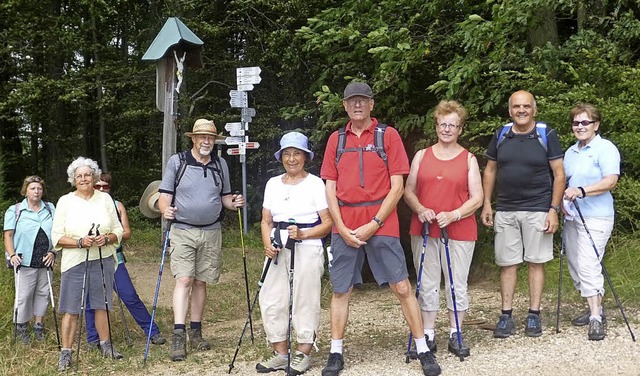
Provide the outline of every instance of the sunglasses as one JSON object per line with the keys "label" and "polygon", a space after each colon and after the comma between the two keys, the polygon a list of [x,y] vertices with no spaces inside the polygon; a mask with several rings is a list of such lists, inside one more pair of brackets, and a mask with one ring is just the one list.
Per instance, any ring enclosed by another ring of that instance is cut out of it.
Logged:
{"label": "sunglasses", "polygon": [[572,124],[573,127],[578,127],[581,125],[584,127],[586,127],[596,122],[597,121],[583,120],[581,121],[573,121]]}
{"label": "sunglasses", "polygon": [[43,181],[42,180],[40,177],[36,176],[32,177],[31,177],[27,179],[26,178],[26,183],[39,182]]}
{"label": "sunglasses", "polygon": [[110,185],[108,184],[96,184],[95,186],[94,184],[94,189],[99,190],[108,190],[110,189]]}

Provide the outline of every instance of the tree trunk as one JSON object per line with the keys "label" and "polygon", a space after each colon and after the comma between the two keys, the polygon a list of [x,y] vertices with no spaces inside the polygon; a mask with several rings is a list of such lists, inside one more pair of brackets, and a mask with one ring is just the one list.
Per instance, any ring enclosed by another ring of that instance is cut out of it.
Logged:
{"label": "tree trunk", "polygon": [[528,39],[532,48],[535,47],[542,46],[549,42],[554,46],[559,46],[559,39],[555,12],[553,8],[544,7],[546,8],[541,8],[536,11],[532,25],[528,33]]}

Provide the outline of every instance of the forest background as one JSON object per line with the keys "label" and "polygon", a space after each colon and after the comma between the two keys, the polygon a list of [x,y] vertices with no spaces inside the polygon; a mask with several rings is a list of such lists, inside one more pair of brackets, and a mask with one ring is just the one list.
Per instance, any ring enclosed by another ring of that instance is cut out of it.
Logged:
{"label": "forest background", "polygon": [[[635,264],[634,277],[616,281],[636,297],[640,288],[636,230],[640,222],[640,117],[637,109],[640,102],[640,4],[634,0],[522,0],[518,1],[382,0],[241,0],[225,1],[183,0],[3,0],[0,9],[0,193],[2,210],[19,199],[19,186],[26,175],[39,174],[48,182],[48,200],[54,202],[71,188],[66,181],[66,167],[79,155],[93,158],[115,176],[114,194],[129,208],[133,223],[144,222],[136,207],[146,184],[161,177],[162,113],[155,109],[155,66],[140,59],[168,17],[177,16],[204,41],[203,69],[186,69],[179,103],[178,150],[190,147],[183,135],[198,117],[213,118],[221,131],[226,122],[239,121],[239,110],[229,107],[229,90],[235,88],[236,67],[261,66],[262,81],[250,95],[250,106],[258,110],[250,129],[250,140],[261,142],[260,150],[247,152],[249,223],[258,223],[264,184],[282,168],[272,156],[284,131],[298,129],[310,136],[316,156],[308,167],[317,174],[328,135],[347,121],[341,103],[342,90],[352,79],[370,82],[376,95],[374,116],[400,130],[410,159],[415,151],[436,141],[431,109],[442,99],[458,99],[471,111],[461,139],[463,145],[478,155],[483,168],[485,147],[496,128],[507,121],[507,99],[514,90],[525,89],[535,93],[540,114],[536,117],[557,130],[566,149],[574,141],[568,116],[569,108],[579,102],[590,102],[603,112],[602,136],[616,143],[622,153],[622,175],[615,192],[617,219],[614,241],[625,253],[619,264],[626,269]],[[240,165],[237,157],[226,157],[232,172],[232,186],[240,187]],[[484,229],[479,243],[490,249],[490,230]],[[409,212],[401,207],[405,224]]]}

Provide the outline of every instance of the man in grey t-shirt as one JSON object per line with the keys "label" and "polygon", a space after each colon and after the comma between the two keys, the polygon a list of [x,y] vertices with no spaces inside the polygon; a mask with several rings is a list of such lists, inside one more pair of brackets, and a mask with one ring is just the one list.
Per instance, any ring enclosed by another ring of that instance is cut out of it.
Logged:
{"label": "man in grey t-shirt", "polygon": [[186,356],[186,315],[190,298],[190,315],[189,342],[191,350],[209,350],[210,344],[202,338],[202,320],[206,298],[206,283],[216,283],[219,279],[222,259],[221,250],[221,221],[224,207],[233,211],[244,205],[244,198],[240,195],[232,195],[231,191],[228,167],[225,160],[211,153],[214,149],[215,140],[223,137],[218,135],[214,121],[199,118],[194,124],[193,131],[184,133],[194,142],[192,149],[173,155],[167,163],[159,190],[160,194],[158,205],[164,219],[173,223],[173,228],[169,235],[170,244],[171,270],[176,282],[173,295],[174,327],[172,346],[172,360],[177,361],[184,360]]}
{"label": "man in grey t-shirt", "polygon": [[[512,94],[509,100],[509,113],[513,121],[497,131],[489,145],[486,155],[488,159],[483,178],[484,202],[481,219],[485,226],[493,226],[495,233],[495,257],[497,265],[501,267],[500,276],[500,286],[502,302],[502,311],[494,333],[495,338],[506,338],[515,333],[515,326],[512,316],[512,304],[516,286],[518,263],[527,262],[528,268],[530,304],[525,329],[525,335],[535,337],[542,335],[540,315],[541,296],[544,284],[544,264],[553,258],[553,234],[558,228],[558,217],[565,186],[565,177],[562,159],[564,154],[555,130],[533,120],[538,110],[532,93],[520,90]],[[492,194],[496,185],[498,190],[495,219],[491,205]]]}

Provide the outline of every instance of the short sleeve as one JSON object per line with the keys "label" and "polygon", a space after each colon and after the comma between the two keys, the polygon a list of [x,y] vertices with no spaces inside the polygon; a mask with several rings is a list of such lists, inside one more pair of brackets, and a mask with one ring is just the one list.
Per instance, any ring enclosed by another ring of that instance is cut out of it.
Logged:
{"label": "short sleeve", "polygon": [[334,131],[329,138],[325,150],[323,161],[321,168],[320,175],[322,179],[329,180],[337,181],[338,175],[337,168],[335,164],[335,160],[337,151],[338,131]]}
{"label": "short sleeve", "polygon": [[159,192],[173,194],[175,187],[174,187],[177,169],[179,168],[180,160],[179,162],[179,157],[176,153],[175,155],[171,156],[166,164],[164,172],[161,183],[159,187]]}
{"label": "short sleeve", "polygon": [[620,165],[621,159],[619,151],[617,147],[613,143],[608,140],[603,140],[606,142],[605,151],[599,155],[599,162],[601,171],[603,176],[612,175],[620,175]]}
{"label": "short sleeve", "polygon": [[548,160],[553,160],[561,158],[564,156],[564,152],[560,143],[559,138],[555,129],[547,128],[547,154]]}
{"label": "short sleeve", "polygon": [[5,213],[4,220],[4,231],[11,230],[15,230],[16,221],[15,206],[16,205],[11,205],[7,210]]}

